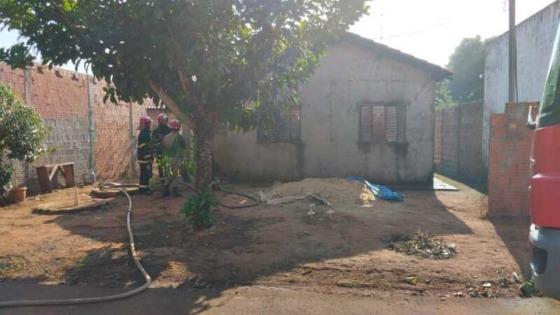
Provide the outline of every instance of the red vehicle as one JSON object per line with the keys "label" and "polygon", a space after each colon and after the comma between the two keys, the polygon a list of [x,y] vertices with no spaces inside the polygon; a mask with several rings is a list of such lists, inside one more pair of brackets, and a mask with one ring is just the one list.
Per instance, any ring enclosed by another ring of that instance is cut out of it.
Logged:
{"label": "red vehicle", "polygon": [[540,291],[550,296],[560,298],[560,79],[560,27],[555,42],[548,75],[536,124],[529,124],[535,129],[535,136],[531,164],[533,175],[530,182],[531,214],[532,224],[530,232],[530,240],[533,247],[533,255],[531,265],[534,283]]}

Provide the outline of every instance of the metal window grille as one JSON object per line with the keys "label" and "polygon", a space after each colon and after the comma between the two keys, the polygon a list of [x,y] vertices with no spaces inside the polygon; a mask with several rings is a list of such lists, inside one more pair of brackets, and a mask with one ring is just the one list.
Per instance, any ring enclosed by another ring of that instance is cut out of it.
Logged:
{"label": "metal window grille", "polygon": [[379,143],[383,142],[394,143],[406,143],[406,106],[402,105],[391,105],[369,104],[360,106],[360,117],[359,140],[360,142],[369,143]]}

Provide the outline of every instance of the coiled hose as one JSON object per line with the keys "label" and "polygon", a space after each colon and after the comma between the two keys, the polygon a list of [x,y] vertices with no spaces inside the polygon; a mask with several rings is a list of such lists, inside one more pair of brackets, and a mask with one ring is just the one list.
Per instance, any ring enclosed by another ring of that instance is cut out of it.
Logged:
{"label": "coiled hose", "polygon": [[141,263],[137,255],[131,224],[132,206],[132,200],[126,189],[119,188],[118,184],[112,184],[107,186],[115,188],[125,195],[128,200],[128,207],[126,219],[129,242],[130,254],[137,268],[141,273],[145,280],[145,283],[140,287],[121,293],[112,295],[97,297],[58,299],[36,300],[21,300],[0,302],[0,308],[17,307],[44,306],[51,306],[74,305],[108,302],[127,298],[138,294],[148,289],[152,281],[150,276]]}

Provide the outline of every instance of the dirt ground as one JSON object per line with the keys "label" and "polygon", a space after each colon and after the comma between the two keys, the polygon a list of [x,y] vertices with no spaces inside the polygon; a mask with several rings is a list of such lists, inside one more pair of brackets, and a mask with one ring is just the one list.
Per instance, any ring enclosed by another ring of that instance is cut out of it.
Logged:
{"label": "dirt ground", "polygon": [[[512,298],[519,295],[518,285],[500,285],[503,275],[522,274],[521,266],[526,266],[529,254],[525,231],[527,226],[525,221],[491,222],[484,218],[486,204],[484,195],[468,189],[457,192],[404,191],[405,201],[400,203],[372,200],[365,204],[360,196],[363,192],[356,188],[354,196],[337,200],[332,185],[345,185],[340,180],[328,184],[324,191],[317,191],[322,197],[336,199],[334,213],[328,213],[328,207],[315,206],[311,215],[308,201],[300,201],[286,205],[261,205],[257,207],[233,210],[221,207],[215,210],[216,225],[207,231],[195,232],[179,211],[189,193],[185,188],[183,197],[167,199],[158,195],[133,197],[134,211],[133,221],[137,245],[144,265],[154,280],[153,288],[171,289],[226,290],[240,286],[253,285],[327,294],[382,297],[396,295],[423,296],[445,300],[465,298],[468,287],[491,283],[495,297]],[[0,280],[19,283],[64,284],[88,287],[121,288],[139,285],[142,280],[130,260],[126,246],[125,215],[126,201],[123,197],[113,200],[110,206],[94,211],[75,214],[47,216],[31,214],[33,208],[45,203],[66,202],[74,196],[68,189],[28,200],[21,204],[0,209]],[[430,233],[456,245],[457,255],[449,260],[432,260],[400,254],[386,249],[388,239],[395,233],[412,233],[420,230]],[[228,188],[257,194],[260,190],[271,194],[282,189],[276,189],[237,186]],[[217,193],[222,202],[230,204],[244,201],[239,197]],[[92,188],[84,187],[79,192],[85,194]],[[411,276],[418,280],[415,284],[408,281]]]}

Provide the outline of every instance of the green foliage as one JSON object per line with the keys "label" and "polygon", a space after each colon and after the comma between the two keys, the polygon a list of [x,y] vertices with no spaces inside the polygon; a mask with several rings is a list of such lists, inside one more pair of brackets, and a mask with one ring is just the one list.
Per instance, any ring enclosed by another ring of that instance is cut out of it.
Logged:
{"label": "green foliage", "polygon": [[[245,130],[270,122],[271,115],[296,103],[298,86],[310,77],[327,45],[367,12],[366,0],[161,0],[157,1],[119,0],[25,0],[0,0],[0,23],[19,32],[26,40],[25,44],[0,51],[0,59],[15,67],[29,65],[31,50],[39,51],[43,64],[54,65],[84,62],[96,77],[112,84],[106,90],[106,99],[143,102],[146,97],[163,102],[167,109],[192,128],[197,140],[207,142],[219,124],[224,122],[230,129]],[[197,163],[208,162],[209,154],[197,154]],[[205,180],[210,181],[209,175],[204,174]],[[202,151],[206,146],[197,146]]]}
{"label": "green foliage", "polygon": [[176,103],[179,111],[190,114],[199,110],[196,106],[203,105],[206,112],[222,113],[218,118],[238,127],[247,127],[254,123],[253,110],[266,103],[276,103],[281,95],[287,101],[294,95],[297,85],[306,79],[317,64],[320,55],[328,41],[344,30],[366,12],[365,0],[286,0],[280,1],[240,0],[169,0],[155,1],[83,0],[34,1],[4,0],[0,2],[0,22],[17,31],[27,39],[26,43],[2,51],[0,58],[14,66],[21,67],[29,63],[31,48],[40,52],[43,64],[62,65],[68,62],[85,62],[97,77],[113,83],[114,87],[105,89],[109,99],[141,102],[146,96],[158,99],[163,96]]}
{"label": "green foliage", "polygon": [[484,98],[484,63],[485,65],[484,43],[479,36],[473,38],[467,38],[462,41],[450,58],[448,67],[453,73],[453,77],[449,84],[449,88],[452,96],[455,101],[461,103],[478,101]]}
{"label": "green foliage", "polygon": [[539,294],[539,292],[535,285],[533,281],[532,280],[530,281],[526,281],[522,283],[519,287],[521,297],[529,298]]}
{"label": "green foliage", "polygon": [[195,230],[199,230],[211,227],[213,223],[213,216],[210,208],[217,206],[217,202],[214,197],[210,190],[202,190],[194,196],[189,199],[183,206],[182,211],[187,218],[189,218],[192,225]]}
{"label": "green foliage", "polygon": [[13,171],[12,165],[1,160],[5,158],[32,162],[37,156],[45,151],[45,147],[42,143],[46,135],[46,130],[40,117],[36,111],[32,108],[27,106],[16,96],[12,90],[4,86],[0,85],[0,185],[0,189],[5,191],[10,183],[11,176]]}
{"label": "green foliage", "polygon": [[10,159],[15,159],[25,161],[32,161],[41,153],[45,151],[45,147],[42,142],[46,136],[46,130],[38,113],[31,107],[25,105],[14,93],[10,88],[0,85],[0,156],[5,156]]}
{"label": "green foliage", "polygon": [[5,163],[0,161],[0,196],[4,195],[10,187],[9,188],[13,171],[13,166],[9,163]]}
{"label": "green foliage", "polygon": [[441,81],[436,84],[435,105],[435,109],[441,109],[456,106],[457,104],[454,99],[449,88],[449,80],[445,80]]}

